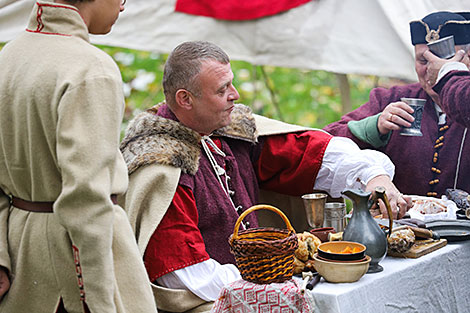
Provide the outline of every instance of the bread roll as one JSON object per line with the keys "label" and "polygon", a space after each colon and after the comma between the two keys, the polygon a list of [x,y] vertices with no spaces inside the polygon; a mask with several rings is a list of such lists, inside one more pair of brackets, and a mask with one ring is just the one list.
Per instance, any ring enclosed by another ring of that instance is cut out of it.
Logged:
{"label": "bread roll", "polygon": [[300,260],[296,257],[294,257],[294,274],[299,274],[303,272],[305,267],[305,263]]}
{"label": "bread roll", "polygon": [[309,254],[307,244],[303,238],[303,235],[301,234],[297,234],[298,240],[298,247],[295,251],[294,253],[296,258],[304,262],[308,260]]}
{"label": "bread roll", "polygon": [[312,234],[308,232],[305,232],[301,235],[303,236],[303,240],[307,245],[309,256],[312,259],[317,250],[319,245],[321,244],[321,240],[319,238]]}

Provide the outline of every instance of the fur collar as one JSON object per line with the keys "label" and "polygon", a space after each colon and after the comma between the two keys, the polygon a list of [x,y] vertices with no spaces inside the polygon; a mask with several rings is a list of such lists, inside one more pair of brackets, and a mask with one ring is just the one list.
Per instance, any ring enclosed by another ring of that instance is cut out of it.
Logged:
{"label": "fur collar", "polygon": [[[129,124],[122,142],[120,148],[125,160],[130,174],[142,166],[155,163],[164,165],[168,165],[180,168],[185,173],[193,175],[197,172],[199,163],[201,137],[198,133],[176,121],[162,117],[157,115],[158,109],[165,103],[160,103],[136,116]],[[241,104],[236,104],[234,109],[231,114],[232,124],[215,131],[212,135],[237,139],[246,141],[256,143],[258,137],[255,120],[249,107]]]}

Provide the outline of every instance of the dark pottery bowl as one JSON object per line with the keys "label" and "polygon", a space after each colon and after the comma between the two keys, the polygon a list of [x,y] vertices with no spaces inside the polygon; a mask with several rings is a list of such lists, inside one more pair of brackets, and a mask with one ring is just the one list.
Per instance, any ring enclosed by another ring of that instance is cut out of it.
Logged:
{"label": "dark pottery bowl", "polygon": [[[346,241],[333,241],[331,242],[326,242],[321,244],[318,248],[318,255],[322,258],[329,260],[347,261],[358,260],[364,259],[365,256],[366,246],[362,244],[354,242]],[[352,248],[350,249],[359,248],[361,251],[354,253],[340,253],[348,247]]]}
{"label": "dark pottery bowl", "polygon": [[317,228],[310,230],[310,233],[314,235],[320,239],[320,241],[325,242],[329,241],[328,240],[328,234],[331,233],[336,233],[335,228],[333,227],[324,227],[322,228]]}

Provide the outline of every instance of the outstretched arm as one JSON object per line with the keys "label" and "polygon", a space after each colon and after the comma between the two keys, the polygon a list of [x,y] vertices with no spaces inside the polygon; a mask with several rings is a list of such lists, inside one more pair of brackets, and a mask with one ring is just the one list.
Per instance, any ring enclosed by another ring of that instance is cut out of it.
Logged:
{"label": "outstretched arm", "polygon": [[[394,165],[386,155],[380,152],[372,150],[361,150],[350,139],[339,137],[333,137],[330,142],[325,152],[320,170],[315,183],[315,189],[324,190],[328,191],[332,197],[337,197],[341,196],[341,191],[350,188],[360,188],[372,191],[379,186],[384,186],[391,205],[394,218],[401,217],[405,214],[409,204],[393,183],[392,180],[394,173]],[[381,212],[384,216],[388,216],[385,206],[380,206]]]}

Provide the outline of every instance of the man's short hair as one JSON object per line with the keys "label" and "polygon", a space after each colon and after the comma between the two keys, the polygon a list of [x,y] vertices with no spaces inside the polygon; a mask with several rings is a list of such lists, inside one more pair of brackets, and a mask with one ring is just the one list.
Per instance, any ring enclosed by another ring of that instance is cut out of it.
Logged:
{"label": "man's short hair", "polygon": [[448,36],[454,35],[454,41],[456,45],[464,45],[470,43],[470,12],[459,12],[457,13],[445,11],[440,11],[429,14],[422,19],[410,22],[410,28],[412,44],[414,45],[419,44],[426,44]]}
{"label": "man's short hair", "polygon": [[196,79],[200,71],[201,64],[205,60],[214,60],[224,64],[229,64],[230,60],[227,54],[219,47],[212,43],[204,41],[192,41],[186,42],[179,45],[172,51],[167,60],[164,67],[163,82],[162,81],[166,102],[170,105],[174,103],[177,90],[182,89],[186,89],[196,96],[200,96],[200,88]]}

